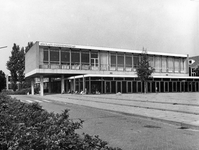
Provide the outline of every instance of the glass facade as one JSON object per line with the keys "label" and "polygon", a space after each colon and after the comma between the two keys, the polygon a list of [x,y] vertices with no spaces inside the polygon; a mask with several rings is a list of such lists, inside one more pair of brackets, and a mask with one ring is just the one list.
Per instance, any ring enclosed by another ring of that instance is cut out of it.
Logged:
{"label": "glass facade", "polygon": [[[64,48],[60,49],[56,49],[44,48],[43,51],[43,61],[42,59],[43,64],[48,64],[43,66],[44,69],[50,67],[56,69],[67,69],[82,70],[86,70],[119,71],[131,71],[135,72],[138,65],[139,65],[140,55],[132,53],[116,53],[118,52],[112,53],[114,52],[108,53],[110,52],[88,50],[72,49]],[[148,55],[148,57],[149,63],[151,67],[155,68],[155,72],[160,73],[186,73],[186,68],[187,64],[186,57],[183,58],[171,56]]]}

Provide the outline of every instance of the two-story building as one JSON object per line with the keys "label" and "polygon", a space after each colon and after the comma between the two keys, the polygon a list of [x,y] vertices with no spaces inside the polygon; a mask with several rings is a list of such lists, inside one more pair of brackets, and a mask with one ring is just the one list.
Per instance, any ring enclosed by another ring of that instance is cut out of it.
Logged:
{"label": "two-story building", "polygon": [[[121,49],[75,45],[45,42],[39,42],[38,40],[26,54],[25,59],[25,77],[31,80],[32,93],[34,94],[34,86],[35,78],[39,78],[40,88],[40,94],[44,95],[44,78],[48,80],[47,87],[49,93],[54,92],[79,92],[83,91],[90,94],[93,93],[136,93],[144,91],[144,87],[142,82],[138,80],[136,73],[136,68],[139,62],[142,51],[138,50]],[[189,77],[188,62],[190,56],[187,55],[153,52],[148,51],[150,65],[155,68],[155,72],[152,74],[153,78],[147,83],[147,92],[192,92],[199,91],[199,78],[195,77]]]}

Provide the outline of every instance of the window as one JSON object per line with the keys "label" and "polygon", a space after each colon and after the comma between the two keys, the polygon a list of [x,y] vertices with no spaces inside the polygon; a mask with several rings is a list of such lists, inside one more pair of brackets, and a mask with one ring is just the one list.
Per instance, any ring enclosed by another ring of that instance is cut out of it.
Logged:
{"label": "window", "polygon": [[48,62],[48,49],[44,49],[43,61],[46,62]]}
{"label": "window", "polygon": [[127,56],[126,54],[126,68],[132,68],[132,56],[127,55],[129,56]]}
{"label": "window", "polygon": [[74,51],[71,51],[71,63],[72,69],[80,69],[80,52],[76,50],[72,50]]}
{"label": "window", "polygon": [[61,53],[61,63],[63,64],[70,63],[70,53],[71,52],[62,50]]}
{"label": "window", "polygon": [[180,70],[180,59],[179,58],[175,58],[174,60],[175,68],[175,72],[179,72]]}
{"label": "window", "polygon": [[80,55],[79,51],[71,51],[71,64],[79,64],[80,60]]}
{"label": "window", "polygon": [[173,59],[174,58],[170,57],[168,59],[168,70],[169,72],[173,72],[174,67],[173,64]]}
{"label": "window", "polygon": [[81,56],[82,69],[87,70],[89,69],[89,51],[82,51]]}
{"label": "window", "polygon": [[167,72],[167,66],[166,57],[162,57],[162,72]]}
{"label": "window", "polygon": [[161,60],[159,56],[155,56],[155,70],[156,72],[160,72],[161,70]]}
{"label": "window", "polygon": [[59,63],[59,50],[58,49],[56,50],[52,50],[51,48],[50,53],[50,62],[53,63]]}
{"label": "window", "polygon": [[124,65],[124,54],[118,54],[117,57],[118,65],[118,69],[121,68],[122,68],[123,71]]}
{"label": "window", "polygon": [[111,67],[116,67],[116,54],[111,54]]}
{"label": "window", "polygon": [[133,62],[134,68],[137,68],[139,64],[139,56],[138,55],[134,55],[133,58]]}

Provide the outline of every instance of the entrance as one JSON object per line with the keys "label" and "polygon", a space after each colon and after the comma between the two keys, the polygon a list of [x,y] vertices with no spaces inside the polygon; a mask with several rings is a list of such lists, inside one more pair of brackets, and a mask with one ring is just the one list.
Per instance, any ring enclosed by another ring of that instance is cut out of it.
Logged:
{"label": "entrance", "polygon": [[117,81],[116,83],[117,91],[115,92],[119,93],[117,92],[122,92],[122,82],[121,81]]}
{"label": "entrance", "polygon": [[105,93],[111,93],[111,81],[105,81]]}
{"label": "entrance", "polygon": [[132,82],[128,81],[127,84],[127,93],[132,93]]}

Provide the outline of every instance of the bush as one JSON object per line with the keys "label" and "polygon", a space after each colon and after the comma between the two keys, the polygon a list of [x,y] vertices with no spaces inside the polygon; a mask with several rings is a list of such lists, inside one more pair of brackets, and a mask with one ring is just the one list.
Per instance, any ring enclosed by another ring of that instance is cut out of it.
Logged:
{"label": "bush", "polygon": [[97,136],[91,136],[87,134],[79,135],[74,131],[78,129],[81,129],[83,121],[75,122],[69,118],[68,110],[63,111],[61,114],[50,113],[43,109],[38,103],[34,103],[30,104],[23,103],[4,94],[0,94],[0,149],[3,150],[118,150],[121,148],[116,148],[108,147],[106,142],[102,140]]}

